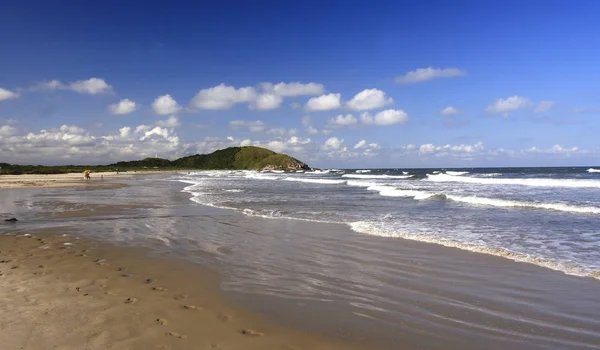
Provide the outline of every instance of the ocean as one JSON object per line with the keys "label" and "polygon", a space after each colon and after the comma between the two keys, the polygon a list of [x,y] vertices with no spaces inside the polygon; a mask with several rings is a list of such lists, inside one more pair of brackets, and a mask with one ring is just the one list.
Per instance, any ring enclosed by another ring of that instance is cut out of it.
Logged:
{"label": "ocean", "polygon": [[139,175],[126,181],[128,187],[95,189],[81,188],[0,190],[0,214],[20,218],[18,225],[0,224],[0,233],[28,233],[50,228],[71,235],[83,235],[121,245],[144,246],[158,256],[192,261],[215,269],[221,276],[221,289],[236,302],[276,322],[314,332],[372,344],[373,349],[396,349],[404,347],[419,349],[599,349],[600,338],[600,167],[562,168],[393,169],[334,169],[300,172],[206,171]]}
{"label": "ocean", "polygon": [[345,224],[358,233],[384,237],[395,237],[438,244],[530,263],[570,274],[600,278],[600,168],[493,168],[459,169],[378,169],[329,170],[304,172],[215,171],[190,173],[176,178],[191,185],[185,188],[195,203],[222,208],[236,210],[248,215],[274,219],[290,219]]}

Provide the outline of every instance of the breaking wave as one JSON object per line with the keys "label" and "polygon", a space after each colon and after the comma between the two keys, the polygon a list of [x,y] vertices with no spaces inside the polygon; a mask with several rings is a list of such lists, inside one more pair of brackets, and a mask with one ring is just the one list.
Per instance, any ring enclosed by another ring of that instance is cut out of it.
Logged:
{"label": "breaking wave", "polygon": [[413,175],[384,175],[386,174],[380,175],[375,175],[353,174],[345,174],[341,176],[347,178],[368,179],[405,179],[413,177]]}
{"label": "breaking wave", "polygon": [[458,182],[491,185],[515,185],[541,187],[554,187],[577,188],[600,188],[600,180],[578,179],[559,179],[537,178],[481,178],[460,176],[456,176],[445,174],[427,174],[427,180],[437,182]]}
{"label": "breaking wave", "polygon": [[590,168],[586,170],[588,173],[600,173],[600,169]]}
{"label": "breaking wave", "polygon": [[464,175],[470,173],[467,171],[446,171],[446,174],[455,176],[459,176]]}
{"label": "breaking wave", "polygon": [[337,184],[341,184],[346,183],[346,180],[342,180],[322,179],[312,179],[304,178],[288,177],[283,179],[286,181],[301,182],[305,183],[326,184],[332,184],[330,185]]}
{"label": "breaking wave", "polygon": [[370,170],[356,170],[355,172],[360,174],[361,173],[368,173],[372,171]]}
{"label": "breaking wave", "polygon": [[583,276],[600,279],[600,271],[593,271],[584,267],[561,262],[512,251],[508,249],[483,246],[467,242],[459,242],[452,239],[444,238],[437,235],[430,235],[418,233],[414,234],[398,231],[391,226],[382,222],[357,221],[348,224],[353,231],[360,233],[383,237],[396,238],[400,238],[429,243],[485,254],[498,256],[516,261],[529,263],[570,274],[579,276]]}

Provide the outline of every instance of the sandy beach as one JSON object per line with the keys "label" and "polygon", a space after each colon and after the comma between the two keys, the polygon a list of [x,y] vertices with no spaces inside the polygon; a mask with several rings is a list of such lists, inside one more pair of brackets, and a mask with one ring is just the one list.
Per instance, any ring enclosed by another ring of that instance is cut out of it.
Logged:
{"label": "sandy beach", "polygon": [[82,173],[52,174],[46,175],[42,174],[4,175],[0,176],[0,188],[43,188],[66,187],[115,186],[112,184],[107,184],[103,180],[130,179],[137,173],[97,172],[99,173],[92,173],[92,180],[85,180]]}
{"label": "sandy beach", "polygon": [[102,245],[55,232],[51,234],[37,235],[0,236],[0,343],[4,349],[263,349],[359,349],[355,345],[327,339],[277,326],[243,310],[224,299],[218,289],[218,279],[214,273],[182,262],[147,258],[143,250]]}
{"label": "sandy beach", "polygon": [[[435,349],[439,350],[518,349],[594,349],[600,340],[598,281],[500,257],[415,241],[358,234],[344,224],[268,218],[208,206],[205,194],[193,198],[184,188],[190,185],[173,180],[182,174],[140,174],[106,178],[103,186],[44,187],[44,175],[31,178],[41,185],[33,188],[0,188],[0,316],[0,349],[359,349]],[[268,183],[237,180],[228,183],[216,178],[214,192],[220,196],[271,191]],[[284,207],[286,202],[274,202],[273,206]],[[200,189],[205,192],[208,183],[202,182]],[[245,208],[254,202],[238,202]],[[3,221],[16,216],[18,222]]]}

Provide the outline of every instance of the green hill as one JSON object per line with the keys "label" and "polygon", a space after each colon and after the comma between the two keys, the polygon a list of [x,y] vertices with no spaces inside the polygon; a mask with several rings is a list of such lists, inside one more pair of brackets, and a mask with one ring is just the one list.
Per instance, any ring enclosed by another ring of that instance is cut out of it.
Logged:
{"label": "green hill", "polygon": [[0,174],[42,174],[76,172],[81,172],[85,169],[96,171],[102,171],[153,170],[157,169],[166,170],[192,169],[211,170],[286,170],[311,169],[306,164],[285,154],[279,154],[264,148],[251,146],[233,147],[215,151],[209,154],[198,154],[180,158],[172,161],[159,158],[146,158],[142,160],[130,161],[123,161],[107,165],[89,166],[48,166],[14,165],[0,162]]}

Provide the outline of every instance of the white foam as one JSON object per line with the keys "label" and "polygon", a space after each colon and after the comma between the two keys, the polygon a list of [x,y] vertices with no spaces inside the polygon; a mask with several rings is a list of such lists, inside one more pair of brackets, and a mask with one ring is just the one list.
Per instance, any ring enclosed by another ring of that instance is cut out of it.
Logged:
{"label": "white foam", "polygon": [[348,178],[367,179],[405,179],[413,177],[413,175],[388,175],[384,174],[380,175],[376,175],[354,174],[345,174],[341,176],[344,177]]}
{"label": "white foam", "polygon": [[600,169],[590,168],[586,170],[588,173],[600,173]]}
{"label": "white foam", "polygon": [[481,205],[499,207],[503,207],[530,208],[552,210],[566,212],[586,214],[600,214],[600,207],[588,206],[579,206],[560,203],[541,203],[509,200],[490,198],[471,196],[460,196],[445,194],[446,198],[454,201],[477,205]]}
{"label": "white foam", "polygon": [[458,182],[491,185],[515,185],[539,187],[554,187],[577,188],[600,188],[600,180],[572,179],[561,179],[531,178],[480,178],[464,176],[454,176],[446,174],[436,174],[438,175],[427,174],[427,180],[437,182]]}
{"label": "white foam", "polygon": [[464,175],[470,173],[467,171],[446,171],[446,174],[455,176],[459,176]]}
{"label": "white foam", "polygon": [[249,179],[260,180],[276,180],[281,179],[281,177],[273,175],[267,175],[260,173],[249,173],[244,176]]}
{"label": "white foam", "polygon": [[408,175],[410,173],[406,171],[402,171],[402,172],[404,175]]}
{"label": "white foam", "polygon": [[366,234],[377,236],[393,238],[400,238],[429,243],[485,254],[493,255],[509,259],[516,261],[529,263],[574,275],[583,276],[600,279],[600,273],[597,271],[592,271],[580,266],[576,266],[561,262],[512,251],[506,249],[483,246],[468,242],[459,242],[452,239],[441,237],[437,235],[429,235],[420,233],[414,234],[398,231],[386,224],[379,222],[358,221],[349,223],[350,228],[356,232]]}
{"label": "white foam", "polygon": [[362,173],[368,173],[372,171],[370,170],[356,170],[355,172],[359,174]]}
{"label": "white foam", "polygon": [[330,173],[330,170],[312,170],[314,171],[309,171],[305,172],[305,174],[310,175],[317,175],[326,174]]}
{"label": "white foam", "polygon": [[479,174],[474,174],[474,176],[481,177],[494,177],[501,176],[504,174],[500,173],[483,173]]}
{"label": "white foam", "polygon": [[379,184],[370,182],[352,181],[348,181],[348,186],[362,187],[366,187],[367,190],[379,192],[380,196],[391,197],[405,197],[412,198],[416,200],[424,200],[433,198],[446,199],[467,204],[511,208],[526,208],[552,210],[564,212],[586,214],[600,214],[600,207],[590,206],[581,206],[562,203],[542,203],[510,200],[472,196],[460,196],[451,194],[430,192],[417,190],[399,189],[392,186]]}
{"label": "white foam", "polygon": [[344,180],[321,179],[298,178],[294,177],[293,177],[288,177],[283,179],[287,181],[301,182],[305,183],[326,184],[331,184],[329,185],[338,184],[342,184],[347,182]]}

